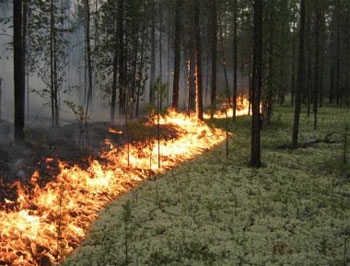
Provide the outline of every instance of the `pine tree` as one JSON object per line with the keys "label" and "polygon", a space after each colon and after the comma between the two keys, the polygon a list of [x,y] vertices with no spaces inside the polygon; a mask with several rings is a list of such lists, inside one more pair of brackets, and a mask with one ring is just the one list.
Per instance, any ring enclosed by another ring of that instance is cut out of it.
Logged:
{"label": "pine tree", "polygon": [[25,101],[25,59],[24,61],[25,56],[23,52],[23,44],[22,25],[23,21],[22,12],[22,0],[13,0],[13,29],[14,57],[14,69],[15,103],[15,117],[14,121],[15,129],[15,141],[18,142],[24,140],[24,131]]}

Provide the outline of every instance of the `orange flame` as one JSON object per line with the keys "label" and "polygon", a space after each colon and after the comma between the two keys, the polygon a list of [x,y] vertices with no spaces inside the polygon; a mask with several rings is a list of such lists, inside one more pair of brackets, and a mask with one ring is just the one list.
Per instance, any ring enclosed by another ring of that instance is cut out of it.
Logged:
{"label": "orange flame", "polygon": [[[247,97],[243,96],[238,96],[236,100],[237,105],[236,112],[236,116],[244,116],[249,114],[249,101]],[[214,118],[221,119],[228,117],[233,117],[233,108],[229,106],[228,102],[224,102],[221,109],[216,111],[213,115]],[[211,116],[210,112],[204,114],[204,118],[207,119],[211,118]]]}
{"label": "orange flame", "polygon": [[[109,147],[108,151],[101,152],[101,157],[108,161],[107,165],[91,158],[89,168],[85,170],[78,166],[69,167],[65,162],[59,162],[60,172],[55,181],[48,182],[43,188],[38,185],[40,178],[39,172],[35,171],[30,180],[30,189],[17,182],[13,184],[17,189],[18,197],[15,203],[7,199],[0,211],[0,265],[48,265],[62,261],[65,256],[73,251],[83,240],[90,225],[97,217],[97,212],[113,199],[122,193],[132,188],[138,183],[153,174],[162,172],[183,162],[190,159],[221,142],[225,139],[225,133],[220,129],[211,128],[193,116],[189,116],[170,110],[168,114],[159,118],[159,123],[171,125],[179,132],[177,139],[160,140],[158,150],[158,140],[152,139],[147,144],[141,143],[134,143],[117,148],[108,140],[104,141]],[[158,119],[154,117],[149,123],[157,123]],[[161,164],[158,169],[158,154],[161,159]],[[9,205],[16,205],[15,209],[8,209]]]}
{"label": "orange flame", "polygon": [[123,131],[119,130],[117,130],[113,128],[110,127],[108,130],[108,132],[112,134],[116,134],[120,135],[123,134]]}

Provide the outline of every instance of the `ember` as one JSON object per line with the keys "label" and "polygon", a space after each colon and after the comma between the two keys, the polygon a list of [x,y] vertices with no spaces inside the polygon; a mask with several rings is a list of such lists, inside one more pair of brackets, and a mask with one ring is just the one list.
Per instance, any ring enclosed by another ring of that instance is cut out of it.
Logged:
{"label": "ember", "polygon": [[[77,165],[71,166],[63,162],[58,162],[59,172],[56,179],[40,186],[40,178],[39,171],[35,171],[27,185],[17,182],[11,185],[17,188],[18,197],[14,200],[6,199],[0,209],[0,265],[48,265],[62,261],[65,256],[70,253],[81,243],[92,221],[96,219],[98,211],[102,209],[107,203],[148,177],[152,174],[160,173],[196,156],[204,150],[209,149],[221,142],[225,139],[225,133],[220,129],[211,128],[193,116],[188,116],[170,110],[168,115],[160,117],[159,123],[174,126],[178,132],[177,137],[172,139],[150,140],[146,143],[134,142],[121,147],[115,147],[110,140],[104,141],[108,148],[99,155],[104,159],[103,163],[93,158],[89,160],[90,165],[87,169],[83,169]],[[157,124],[158,118],[153,118],[149,123]],[[160,168],[158,163],[160,157]]]}

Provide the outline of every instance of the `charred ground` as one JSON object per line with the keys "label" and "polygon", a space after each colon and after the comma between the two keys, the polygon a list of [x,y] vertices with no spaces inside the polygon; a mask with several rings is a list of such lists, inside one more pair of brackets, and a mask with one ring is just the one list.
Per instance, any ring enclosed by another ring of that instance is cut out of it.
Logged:
{"label": "charred ground", "polygon": [[[109,149],[105,142],[106,139],[110,140],[113,145],[117,147],[121,147],[127,143],[141,142],[145,143],[158,138],[158,126],[147,122],[147,119],[133,121],[129,123],[127,128],[122,124],[117,124],[111,127],[109,122],[99,122],[89,123],[87,128],[82,128],[76,123],[70,123],[58,128],[53,128],[42,126],[34,126],[26,128],[26,140],[22,143],[18,144],[14,144],[13,139],[13,125],[5,121],[0,121],[0,207],[6,198],[13,201],[17,198],[16,187],[12,185],[17,181],[23,185],[27,185],[30,190],[30,178],[35,170],[39,171],[40,177],[39,185],[43,187],[48,182],[54,180],[59,173],[58,161],[63,161],[70,165],[78,165],[82,168],[87,168],[89,165],[89,158],[99,159],[102,163],[103,159],[99,155],[99,151]],[[176,128],[168,125],[159,125],[159,135],[160,139],[170,139],[178,137],[178,133]]]}

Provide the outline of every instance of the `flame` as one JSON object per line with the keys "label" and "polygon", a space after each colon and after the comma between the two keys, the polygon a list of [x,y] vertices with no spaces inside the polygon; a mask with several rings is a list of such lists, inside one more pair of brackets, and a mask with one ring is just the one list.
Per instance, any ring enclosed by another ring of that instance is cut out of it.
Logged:
{"label": "flame", "polygon": [[[237,97],[236,101],[237,105],[236,112],[236,116],[244,116],[249,114],[249,102],[248,98],[242,95]],[[229,105],[227,99],[222,105],[220,109],[215,112],[214,111],[213,117],[218,119],[222,119],[228,117],[233,117],[233,108]],[[207,119],[211,118],[211,116],[210,112],[208,112],[204,114],[204,118]]]}
{"label": "flame", "polygon": [[[66,255],[72,252],[83,240],[90,225],[97,217],[97,212],[103,208],[106,204],[151,175],[162,172],[196,156],[221,142],[225,139],[225,133],[221,129],[211,128],[194,116],[190,116],[170,110],[167,115],[153,118],[147,123],[169,125],[177,130],[177,137],[166,140],[151,139],[146,143],[137,142],[116,148],[110,140],[105,140],[108,149],[100,153],[103,163],[90,157],[88,169],[83,169],[77,165],[71,166],[64,162],[58,161],[60,172],[55,179],[42,187],[39,185],[41,178],[38,171],[34,172],[27,187],[18,182],[12,184],[17,190],[18,196],[15,202],[7,199],[0,208],[0,265],[50,265],[61,262]],[[54,159],[48,158],[49,163]]]}
{"label": "flame", "polygon": [[110,127],[108,130],[108,132],[112,134],[116,134],[120,135],[123,134],[123,131],[119,130],[117,130],[113,128]]}

